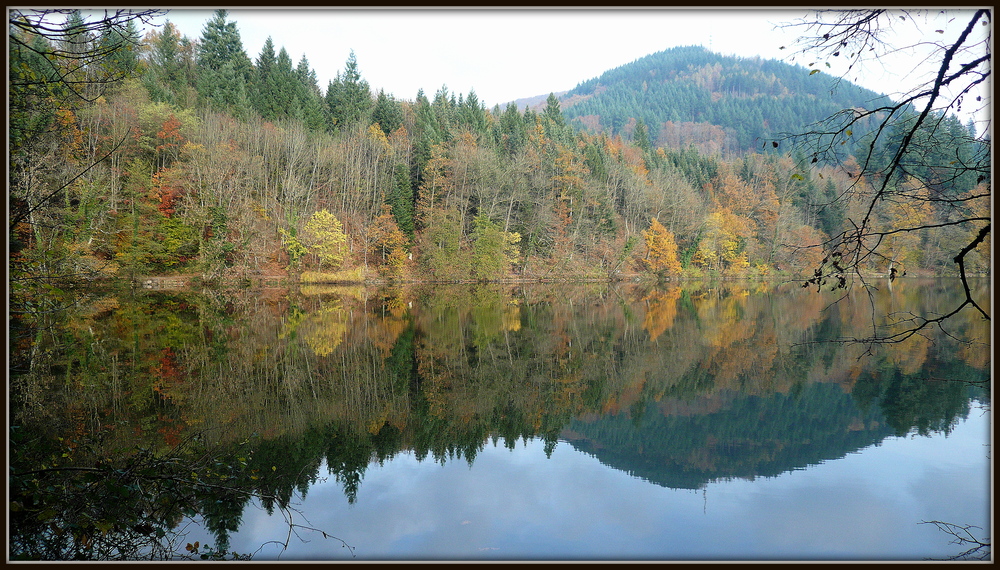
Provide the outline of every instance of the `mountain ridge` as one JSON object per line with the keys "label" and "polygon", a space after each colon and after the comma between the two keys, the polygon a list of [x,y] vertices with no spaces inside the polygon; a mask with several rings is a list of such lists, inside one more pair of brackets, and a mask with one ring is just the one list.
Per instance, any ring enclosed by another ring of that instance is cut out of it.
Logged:
{"label": "mountain ridge", "polygon": [[[717,54],[702,46],[680,46],[647,55],[579,83],[572,89],[555,94],[569,123],[588,131],[631,138],[639,121],[646,125],[653,146],[680,148],[692,145],[704,152],[730,151],[739,153],[761,148],[784,135],[801,133],[810,126],[846,108],[870,108],[880,104],[885,96],[842,79],[801,66],[772,59]],[[544,107],[547,94],[514,100],[519,109]]]}

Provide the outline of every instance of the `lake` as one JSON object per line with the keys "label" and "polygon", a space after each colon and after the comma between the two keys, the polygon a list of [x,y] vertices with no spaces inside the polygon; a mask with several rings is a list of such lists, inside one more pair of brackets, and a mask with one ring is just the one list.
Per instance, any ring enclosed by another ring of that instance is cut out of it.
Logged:
{"label": "lake", "polygon": [[[891,345],[863,341],[912,326],[911,312],[931,315],[960,303],[959,281],[903,279],[867,291],[818,292],[795,283],[771,285],[741,281],[665,284],[407,285],[395,288],[314,286],[253,290],[77,290],[27,297],[31,315],[11,322],[11,557],[35,559],[196,558],[223,552],[270,560],[919,560],[959,557],[978,545],[957,542],[950,531],[986,541],[991,534],[991,326],[971,310]],[[989,299],[989,281],[973,283]],[[988,545],[965,556],[990,556]]]}

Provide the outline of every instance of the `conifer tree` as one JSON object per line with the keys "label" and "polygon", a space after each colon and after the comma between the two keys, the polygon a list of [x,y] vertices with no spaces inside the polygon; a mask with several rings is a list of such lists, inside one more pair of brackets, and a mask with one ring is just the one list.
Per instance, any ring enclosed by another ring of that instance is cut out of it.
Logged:
{"label": "conifer tree", "polygon": [[247,95],[247,83],[251,78],[252,65],[243,48],[242,41],[235,22],[227,22],[227,10],[217,10],[212,18],[205,25],[197,47],[196,58],[198,70],[197,87],[200,96],[216,101],[216,106],[222,110],[226,110],[234,104],[239,107],[234,114],[244,115],[245,111],[245,103],[240,103]]}
{"label": "conifer tree", "polygon": [[382,131],[388,136],[402,125],[403,117],[402,111],[399,105],[392,97],[385,94],[383,90],[379,90],[379,92],[372,110],[371,123],[379,125]]}
{"label": "conifer tree", "polygon": [[263,46],[255,66],[251,102],[255,110],[266,120],[273,120],[277,118],[274,97],[270,89],[276,65],[276,57],[272,38],[268,37]]}
{"label": "conifer tree", "polygon": [[355,55],[352,49],[346,63],[343,73],[339,73],[335,80],[329,83],[325,97],[333,127],[339,129],[366,118],[372,106],[372,98],[369,84],[361,78]]}

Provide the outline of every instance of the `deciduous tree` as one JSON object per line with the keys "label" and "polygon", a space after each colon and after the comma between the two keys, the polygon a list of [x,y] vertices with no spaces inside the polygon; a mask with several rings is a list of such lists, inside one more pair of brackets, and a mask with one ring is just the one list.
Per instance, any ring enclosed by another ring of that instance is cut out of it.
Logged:
{"label": "deciduous tree", "polygon": [[674,235],[663,227],[655,217],[651,219],[650,227],[642,233],[647,247],[647,254],[645,260],[650,270],[662,275],[678,275],[681,271],[681,266],[678,256],[677,246],[674,239]]}
{"label": "deciduous tree", "polygon": [[340,268],[344,261],[346,253],[347,236],[340,221],[325,208],[314,213],[305,225],[303,233],[303,241],[319,259],[321,268],[324,263],[334,270]]}

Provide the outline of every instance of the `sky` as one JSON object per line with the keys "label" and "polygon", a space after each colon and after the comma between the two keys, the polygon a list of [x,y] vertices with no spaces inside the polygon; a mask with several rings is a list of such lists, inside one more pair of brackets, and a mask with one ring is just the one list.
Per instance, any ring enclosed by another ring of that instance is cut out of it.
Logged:
{"label": "sky", "polygon": [[[246,53],[255,61],[267,37],[271,37],[277,50],[284,46],[295,64],[305,54],[322,89],[341,72],[353,49],[362,76],[376,92],[381,89],[398,99],[413,100],[420,88],[430,98],[444,85],[452,94],[474,93],[489,108],[519,99],[572,89],[579,83],[644,56],[676,46],[702,45],[719,54],[779,59],[807,66],[807,59],[790,60],[793,44],[801,29],[780,27],[810,14],[807,10],[710,8],[574,9],[401,9],[363,10],[305,8],[297,9],[230,9],[229,20],[237,23]],[[848,78],[874,91],[888,94],[907,83],[892,70],[910,69],[920,59],[909,53],[901,53],[892,61]],[[198,39],[212,13],[211,9],[172,9],[166,16],[187,38]],[[909,31],[903,27],[893,30],[901,34]]]}
{"label": "sky", "polygon": [[[276,10],[250,9],[230,10],[229,19],[237,23],[247,54],[255,60],[269,35],[277,48],[285,47],[295,64],[305,53],[323,88],[342,71],[352,49],[363,77],[374,90],[382,89],[400,99],[412,100],[421,87],[430,98],[443,85],[452,93],[468,94],[471,89],[489,107],[521,98],[568,90],[605,71],[674,46],[703,44],[719,53],[779,57],[784,37],[771,32],[774,23],[799,16],[797,12],[713,10],[544,10],[478,9],[354,10],[309,8]],[[211,10],[171,10],[166,16],[185,36],[198,39]],[[750,43],[749,37],[762,38]]]}

